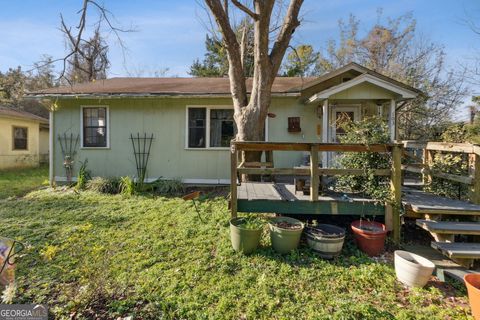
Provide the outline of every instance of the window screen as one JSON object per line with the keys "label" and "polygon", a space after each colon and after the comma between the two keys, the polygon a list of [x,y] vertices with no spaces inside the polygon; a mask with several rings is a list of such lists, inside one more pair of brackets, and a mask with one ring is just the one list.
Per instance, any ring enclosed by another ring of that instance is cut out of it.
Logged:
{"label": "window screen", "polygon": [[22,127],[13,127],[13,149],[16,150],[27,150],[28,144],[28,128]]}
{"label": "window screen", "polygon": [[234,137],[235,131],[233,116],[233,110],[227,109],[210,109],[210,147],[229,147],[231,139]]}
{"label": "window screen", "polygon": [[107,113],[105,107],[97,107],[93,108],[89,107],[90,108],[83,108],[83,147],[107,147]]}
{"label": "window screen", "polygon": [[205,148],[206,144],[206,108],[188,108],[188,148]]}

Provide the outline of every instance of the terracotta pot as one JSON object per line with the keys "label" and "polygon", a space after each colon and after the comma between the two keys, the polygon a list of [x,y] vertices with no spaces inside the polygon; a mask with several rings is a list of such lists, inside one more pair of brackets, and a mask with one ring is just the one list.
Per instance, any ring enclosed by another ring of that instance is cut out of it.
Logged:
{"label": "terracotta pot", "polygon": [[396,250],[394,258],[395,269],[396,275],[398,280],[404,284],[409,287],[422,287],[426,285],[435,268],[434,263],[427,259],[418,255],[405,251],[400,250]]}
{"label": "terracotta pot", "polygon": [[464,275],[464,280],[467,288],[469,300],[473,315],[476,320],[480,320],[480,273],[472,273]]}
{"label": "terracotta pot", "polygon": [[385,225],[378,222],[360,220],[356,220],[351,223],[351,228],[354,234],[355,240],[358,247],[369,256],[376,256],[384,251],[384,245],[387,232]]}

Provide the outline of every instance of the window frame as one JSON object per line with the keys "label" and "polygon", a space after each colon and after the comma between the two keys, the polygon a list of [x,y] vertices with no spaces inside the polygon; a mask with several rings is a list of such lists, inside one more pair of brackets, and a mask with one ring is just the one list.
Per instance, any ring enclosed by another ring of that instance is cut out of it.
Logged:
{"label": "window frame", "polygon": [[[91,149],[93,150],[110,149],[110,110],[108,105],[82,105],[80,109],[80,149]],[[106,118],[106,146],[102,147],[86,146],[84,146],[84,109],[88,109],[89,108],[105,108],[106,110],[106,114],[105,112]]]}
{"label": "window frame", "polygon": [[[210,144],[210,111],[213,109],[223,109],[234,110],[232,105],[187,105],[185,115],[185,150],[195,150],[199,151],[206,150],[229,150],[231,147],[211,147]],[[189,140],[189,108],[206,108],[206,128],[205,147],[201,148],[197,148],[189,147],[188,138]],[[268,117],[267,117],[264,128],[265,132],[265,141],[268,141]]]}
{"label": "window frame", "polygon": [[[12,151],[29,151],[29,128],[26,126],[21,126],[13,125],[12,128]],[[24,149],[17,149],[15,146],[15,129],[26,129],[26,148]]]}

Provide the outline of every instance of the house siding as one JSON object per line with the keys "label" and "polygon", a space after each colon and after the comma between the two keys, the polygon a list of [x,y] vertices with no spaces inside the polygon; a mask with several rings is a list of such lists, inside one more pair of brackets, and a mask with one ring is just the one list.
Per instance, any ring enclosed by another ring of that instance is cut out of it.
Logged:
{"label": "house siding", "polygon": [[[154,135],[147,171],[147,179],[155,179],[161,177],[166,179],[179,178],[186,182],[199,183],[227,183],[230,175],[230,163],[228,150],[202,149],[186,149],[186,118],[187,106],[232,106],[231,99],[223,98],[121,98],[99,99],[62,99],[58,101],[54,119],[55,135],[54,140],[55,145],[53,157],[53,175],[57,181],[64,181],[66,175],[63,166],[63,157],[57,135],[80,135],[81,106],[109,106],[109,148],[101,149],[79,148],[74,160],[74,170],[76,174],[80,162],[88,159],[88,167],[94,176],[136,176],[136,168],[130,134],[145,133]],[[298,97],[274,97],[269,112],[276,116],[267,120],[267,131],[268,141],[279,142],[321,142],[322,123],[321,108],[318,112],[319,105],[304,105]],[[363,99],[388,99],[392,97],[389,92],[366,85],[358,93],[355,88],[344,95],[338,95],[338,103],[359,103],[362,107],[362,116],[375,115],[378,111],[375,103]],[[301,152],[275,152],[274,157],[275,167],[291,167],[302,164],[303,155]],[[300,117],[301,133],[288,133],[288,117]],[[358,95],[362,96],[357,100],[351,99]]]}
{"label": "house siding", "polygon": [[[6,118],[0,117],[0,169],[23,167],[29,167],[38,166],[39,162],[39,123],[34,121],[10,118]],[[28,133],[27,150],[13,150],[13,126],[20,127],[24,127],[28,128]]]}

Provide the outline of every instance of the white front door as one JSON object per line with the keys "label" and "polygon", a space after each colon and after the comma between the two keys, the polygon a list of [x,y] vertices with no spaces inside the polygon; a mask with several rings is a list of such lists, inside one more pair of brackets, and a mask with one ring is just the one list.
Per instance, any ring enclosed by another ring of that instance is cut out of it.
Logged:
{"label": "white front door", "polygon": [[330,138],[329,142],[337,143],[341,142],[340,141],[339,137],[345,133],[343,129],[340,124],[345,121],[360,121],[360,106],[333,106],[332,109],[330,123],[331,123],[330,128],[331,131],[329,136]]}

